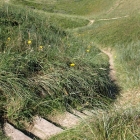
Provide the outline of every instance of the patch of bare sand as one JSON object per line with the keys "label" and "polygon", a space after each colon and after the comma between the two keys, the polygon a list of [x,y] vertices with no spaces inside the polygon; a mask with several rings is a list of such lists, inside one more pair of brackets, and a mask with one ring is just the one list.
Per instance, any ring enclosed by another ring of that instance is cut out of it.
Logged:
{"label": "patch of bare sand", "polygon": [[89,22],[88,26],[90,26],[96,21],[94,20],[89,20]]}

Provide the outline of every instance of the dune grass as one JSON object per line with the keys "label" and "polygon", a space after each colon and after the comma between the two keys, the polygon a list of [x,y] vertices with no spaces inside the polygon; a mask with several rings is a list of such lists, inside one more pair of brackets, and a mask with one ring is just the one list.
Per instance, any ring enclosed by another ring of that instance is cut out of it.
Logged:
{"label": "dune grass", "polygon": [[123,16],[128,15],[135,14],[139,12],[140,12],[140,9],[139,0],[135,0],[135,2],[132,0],[121,0],[117,2],[119,3],[117,7],[112,10],[112,11],[107,14],[107,17],[112,17]]}
{"label": "dune grass", "polygon": [[139,74],[140,67],[139,65],[140,61],[139,50],[140,52],[139,48],[140,42],[138,41],[134,42],[132,42],[126,45],[116,45],[116,52],[117,56],[115,62],[116,60],[116,68],[118,69],[118,73],[121,73],[121,75],[117,74],[119,75],[118,77],[120,81],[120,83],[124,88],[125,90],[139,88],[140,82],[140,72]]}
{"label": "dune grass", "polygon": [[[5,121],[9,121],[17,126],[24,127],[26,122],[31,121],[32,116],[37,115],[47,118],[47,115],[54,111],[61,111],[68,110],[72,107],[81,110],[85,107],[92,108],[96,107],[105,108],[112,102],[112,99],[116,99],[119,89],[108,77],[109,67],[107,56],[103,55],[98,48],[94,45],[95,43],[102,47],[111,47],[114,53],[115,66],[118,74],[118,80],[122,88],[125,89],[134,88],[139,86],[139,29],[138,1],[136,1],[137,5],[133,4],[135,8],[126,10],[124,7],[128,7],[132,1],[125,1],[114,9],[109,13],[109,9],[119,1],[114,0],[110,1],[105,1],[101,0],[95,1],[84,0],[80,1],[48,1],[50,0],[32,1],[15,1],[11,0],[11,3],[15,2],[18,6],[12,4],[0,5],[0,39],[1,37],[0,46],[0,60],[1,58],[0,67],[1,70],[0,75],[0,92],[1,96],[0,101],[0,117]],[[109,111],[109,113],[102,116],[98,116],[77,127],[58,136],[52,138],[52,140],[74,139],[109,140],[115,139],[116,140],[137,140],[140,138],[139,123],[139,107],[134,108],[120,112]],[[71,29],[87,25],[88,21],[87,19],[93,17],[97,19],[93,25],[68,32],[63,29]],[[126,18],[119,19],[115,20],[105,21],[98,20],[103,16],[110,18],[117,16],[123,16],[129,13],[130,15]],[[116,93],[109,91],[113,88],[116,88]],[[125,12],[118,13],[122,10]],[[21,5],[27,6],[26,8]]]}
{"label": "dune grass", "polygon": [[[100,47],[111,47],[114,52],[115,50],[114,57],[116,70],[118,73],[118,79],[120,83],[125,90],[133,88],[139,88],[139,59],[139,42],[140,34],[139,30],[140,26],[139,25],[140,21],[139,14],[140,2],[136,0],[134,3],[132,0],[128,1],[124,0],[122,1],[118,1],[119,4],[115,7],[112,6],[112,8],[108,14],[104,15],[103,19],[107,18],[108,20],[104,21],[104,20],[97,19],[94,23],[93,26],[81,29],[77,34],[81,34],[81,36],[90,40],[94,40]],[[110,19],[112,18],[116,18],[118,17],[118,19]],[[131,4],[131,9],[130,7]],[[125,17],[122,16],[127,16]]]}
{"label": "dune grass", "polygon": [[91,16],[96,15],[96,16],[101,14],[106,11],[110,8],[110,6],[116,2],[116,0],[110,0],[112,1],[106,0],[107,1],[101,0],[93,0],[95,1],[87,0],[74,0],[70,1],[60,0],[59,1],[53,0],[54,1],[46,0],[37,1],[35,0],[32,1],[28,0],[12,0],[18,4],[20,4],[35,8],[49,12],[54,13],[59,13],[72,15],[85,16]]}
{"label": "dune grass", "polygon": [[98,21],[94,23],[92,27],[88,27],[89,29],[84,32],[83,30],[83,34],[90,36],[91,41],[92,39],[96,41],[96,43],[101,44],[104,46],[116,47],[115,46],[115,45],[120,44],[128,44],[135,41],[135,42],[139,40],[140,34],[138,28],[139,28],[139,24],[140,20],[139,15],[130,15],[132,16],[122,18],[122,19],[111,20],[111,19],[108,21]]}
{"label": "dune grass", "polygon": [[[26,9],[23,7],[18,7],[11,4],[3,4],[0,8],[1,15],[0,20],[1,33],[0,36],[1,39],[0,44],[1,45],[0,52],[0,63],[1,75],[0,79],[1,107],[1,116],[4,120],[12,123],[17,126],[24,127],[25,123],[31,120],[32,116],[39,115],[47,119],[47,115],[54,111],[61,111],[68,110],[71,108],[82,109],[85,107],[100,107],[102,108],[110,104],[116,97],[120,88],[112,82],[108,76],[109,69],[108,58],[100,52],[100,50],[94,46],[94,44],[83,39],[77,39],[79,38],[63,30],[55,23],[50,22],[46,15],[42,15],[31,9]],[[116,88],[116,92],[110,92],[111,88]]]}
{"label": "dune grass", "polygon": [[[117,73],[118,81],[125,93],[128,90],[132,92],[131,94],[135,94],[134,91],[139,88],[139,59],[140,61],[139,54],[139,25],[140,21],[139,14],[139,1],[135,1],[135,4],[132,0],[128,1],[123,0],[121,4],[103,18],[108,18],[111,20],[104,21],[99,18],[95,21],[93,25],[86,28],[81,28],[78,32],[74,33],[88,40],[91,40],[97,43],[101,48],[110,47],[114,56],[115,66]],[[67,139],[71,140],[75,139],[102,140],[106,140],[104,139],[111,140],[113,139],[118,140],[140,140],[139,117],[140,114],[139,109],[139,105],[135,105],[131,104],[129,109],[122,110],[116,111],[109,110],[109,115],[105,114],[101,117],[99,114],[99,119],[95,117],[90,120],[92,121],[86,121],[84,126],[83,124],[77,128],[76,128],[52,138],[51,140],[56,140],[54,139],[60,140]],[[128,15],[129,13],[128,17],[121,18],[113,20],[112,17],[118,17]],[[133,8],[128,8],[131,4]],[[132,106],[136,106],[133,109]],[[75,32],[73,29],[73,33]],[[138,99],[134,99],[135,101]],[[127,101],[127,96],[126,99]]]}
{"label": "dune grass", "polygon": [[[86,26],[89,22],[89,20],[88,19],[84,17],[74,16],[67,15],[59,13],[51,13],[43,10],[39,8],[38,7],[38,3],[36,6],[38,8],[35,8],[31,7],[34,6],[32,1],[31,4],[32,6],[25,6],[27,9],[32,9],[30,10],[37,12],[35,13],[40,13],[41,16],[44,15],[50,23],[51,24],[56,24],[56,26],[64,29],[72,29],[78,27]],[[14,3],[18,2],[17,3],[17,6],[22,8],[23,6],[23,4],[20,4],[20,1],[14,1],[14,2],[11,0],[10,2],[12,5],[12,1]],[[44,3],[42,3],[41,7],[44,6]],[[15,4],[12,6],[15,6],[16,9],[16,5]]]}

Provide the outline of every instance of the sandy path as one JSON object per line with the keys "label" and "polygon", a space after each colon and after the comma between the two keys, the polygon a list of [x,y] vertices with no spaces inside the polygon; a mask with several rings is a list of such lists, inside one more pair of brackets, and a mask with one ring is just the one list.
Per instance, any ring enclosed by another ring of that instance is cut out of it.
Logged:
{"label": "sandy path", "polygon": [[90,26],[96,21],[94,20],[89,20],[89,22],[88,26]]}
{"label": "sandy path", "polygon": [[101,49],[101,51],[109,57],[109,62],[110,66],[109,67],[110,69],[109,76],[112,81],[116,81],[116,72],[114,66],[113,54],[112,53],[110,48],[106,49],[108,50]]}
{"label": "sandy path", "polygon": [[129,17],[129,15],[125,15],[125,16],[118,17],[110,18],[100,19],[97,21],[104,21],[115,20],[123,18],[125,18]]}
{"label": "sandy path", "polygon": [[[116,110],[129,109],[127,108],[137,107],[139,105],[140,101],[140,91],[137,89],[133,89],[126,91],[122,91],[120,94],[120,95],[117,99],[114,104],[114,109]],[[109,57],[109,62],[110,66],[109,69],[110,67],[109,77],[110,77],[112,81],[117,82],[116,75],[116,71],[114,65],[114,57],[113,53],[109,47],[108,49],[104,50],[106,49],[101,49],[101,51]]]}
{"label": "sandy path", "polygon": [[[124,91],[123,90],[120,92],[120,96],[118,96],[118,97],[114,103],[112,107],[113,111],[116,110],[116,111],[120,111],[133,108],[134,107],[135,109],[135,107],[137,108],[139,106],[140,102],[140,90],[138,89],[130,89],[132,90],[128,89],[130,90]],[[107,49],[100,49],[101,51],[102,52],[108,56],[109,60],[109,64],[110,64],[109,68],[110,68],[109,76],[111,80],[117,84],[118,84],[117,78],[116,75],[117,71],[115,69],[114,59],[115,57],[113,51],[109,48]],[[105,111],[104,113],[106,113]]]}

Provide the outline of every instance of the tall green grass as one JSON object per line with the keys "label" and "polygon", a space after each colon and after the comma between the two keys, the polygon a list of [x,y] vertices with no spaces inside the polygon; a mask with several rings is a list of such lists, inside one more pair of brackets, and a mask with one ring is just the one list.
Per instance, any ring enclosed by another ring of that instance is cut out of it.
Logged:
{"label": "tall green grass", "polygon": [[[118,17],[128,15],[136,14],[140,12],[140,8],[139,10],[140,6],[140,4],[139,0],[135,0],[135,2],[132,0],[121,0],[116,3],[119,3],[117,7],[113,7],[115,8],[107,14],[106,17]],[[131,9],[130,7],[131,5]]]}
{"label": "tall green grass", "polygon": [[118,72],[122,74],[119,76],[120,82],[121,85],[126,89],[132,89],[137,87],[138,88],[139,88],[140,80],[140,72],[139,74],[140,67],[139,62],[140,64],[140,55],[139,57],[140,47],[139,49],[140,42],[138,41],[136,42],[132,42],[126,45],[117,45],[115,46],[116,50],[116,52],[117,56],[115,60],[116,60],[116,68],[120,71]]}
{"label": "tall green grass", "polygon": [[137,15],[132,15],[128,17],[126,17],[119,19],[106,21],[98,20],[92,25],[94,26],[88,27],[87,27],[86,31],[85,29],[78,32],[80,33],[80,32],[84,35],[85,33],[85,37],[88,36],[92,41],[92,39],[96,41],[96,43],[101,44],[104,46],[116,47],[115,46],[115,45],[120,44],[127,44],[136,41],[140,40],[139,39],[140,34],[138,28],[139,30],[139,25],[140,19],[138,15],[136,14]]}
{"label": "tall green grass", "polygon": [[[62,0],[58,1],[41,0],[27,1],[16,1],[11,0],[10,2],[19,5],[17,6],[10,4],[0,4],[0,11],[0,78],[0,119],[4,121],[8,121],[24,129],[25,124],[31,121],[32,116],[39,115],[45,118],[52,112],[68,110],[74,108],[81,110],[84,108],[95,108],[93,107],[107,108],[112,101],[112,99],[116,99],[119,89],[108,77],[109,69],[108,58],[99,51],[94,44],[94,42],[103,47],[110,47],[115,50],[114,57],[119,83],[124,89],[139,87],[139,36],[139,15],[135,13],[138,12],[138,0],[132,5],[136,8],[124,8],[129,6],[132,1],[126,1],[114,9],[109,14],[108,12],[117,1],[116,0],[108,1],[98,0],[92,1],[88,0],[76,1],[66,1]],[[112,111],[108,110],[108,113],[103,114],[99,114],[90,120],[86,121],[79,126],[50,139],[55,140],[72,139],[105,140],[140,140],[139,121],[139,108],[137,105],[136,109],[134,108],[120,112]],[[99,18],[104,16],[110,18],[116,16],[123,16],[129,13],[129,17],[110,21],[100,21]],[[87,18],[98,18],[93,25],[79,29],[78,27],[86,26],[88,22]],[[64,29],[72,29],[74,28],[78,28],[70,33],[65,31]],[[0,139],[5,139],[5,138],[0,130]],[[31,44],[27,43],[31,40]]]}
{"label": "tall green grass", "polygon": [[[78,27],[86,26],[89,22],[89,20],[87,18],[78,16],[71,15],[71,16],[67,14],[56,13],[52,13],[45,11],[42,9],[38,8],[39,4],[37,3],[34,8],[34,4],[35,3],[31,2],[31,6],[25,4],[25,7],[28,9],[30,9],[36,12],[36,13],[40,13],[40,16],[44,15],[51,24],[56,24],[56,26],[64,29],[72,29]],[[14,1],[13,3],[17,4],[18,7],[23,7],[24,4],[22,3],[23,1],[21,3],[21,5],[19,1],[18,2]],[[42,6],[43,8],[44,4],[46,8],[48,5],[48,4],[46,5],[43,3],[41,3],[41,8]]]}
{"label": "tall green grass", "polygon": [[[1,115],[4,120],[13,123],[18,126],[24,127],[24,124],[30,120],[32,116],[39,115],[45,118],[52,112],[56,110],[60,111],[67,110],[71,108],[83,109],[85,107],[104,107],[112,102],[112,99],[115,99],[119,90],[117,86],[112,82],[108,76],[109,66],[107,57],[101,54],[100,50],[95,47],[93,43],[81,39],[63,30],[56,24],[52,24],[46,15],[42,15],[40,12],[38,13],[31,9],[26,9],[22,6],[18,7],[10,4],[3,4],[0,8],[1,17],[0,18],[0,26],[1,32],[0,36],[1,40],[0,43],[1,48],[0,49],[0,79],[1,107],[0,109],[2,113]],[[116,92],[110,92],[110,89],[116,89]]]}

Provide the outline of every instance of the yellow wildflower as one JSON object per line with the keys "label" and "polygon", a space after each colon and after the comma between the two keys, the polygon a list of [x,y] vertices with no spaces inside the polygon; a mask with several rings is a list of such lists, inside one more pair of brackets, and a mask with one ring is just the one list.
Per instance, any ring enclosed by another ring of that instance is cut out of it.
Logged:
{"label": "yellow wildflower", "polygon": [[73,63],[71,63],[70,66],[73,67],[76,65]]}
{"label": "yellow wildflower", "polygon": [[39,50],[42,51],[43,50],[43,46],[39,46]]}
{"label": "yellow wildflower", "polygon": [[9,37],[6,39],[9,41],[12,39]]}
{"label": "yellow wildflower", "polygon": [[29,46],[32,42],[31,40],[28,40],[28,41]]}
{"label": "yellow wildflower", "polygon": [[86,52],[89,52],[91,50],[87,49]]}

